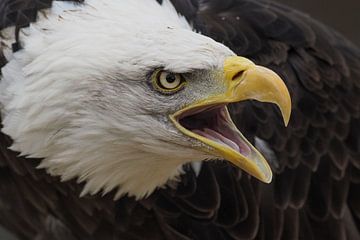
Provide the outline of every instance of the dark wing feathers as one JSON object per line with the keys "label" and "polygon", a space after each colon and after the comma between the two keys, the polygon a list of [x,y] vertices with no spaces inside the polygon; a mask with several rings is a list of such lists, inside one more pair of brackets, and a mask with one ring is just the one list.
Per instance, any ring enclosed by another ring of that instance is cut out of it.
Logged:
{"label": "dark wing feathers", "polygon": [[[38,160],[23,159],[7,149],[11,142],[5,135],[0,138],[0,223],[23,239],[177,239],[181,240],[198,239],[204,240],[223,239],[360,239],[360,51],[335,32],[297,11],[273,2],[241,0],[172,0],[177,10],[193,23],[197,30],[225,44],[238,54],[253,59],[256,63],[270,67],[283,77],[292,95],[293,105],[292,117],[289,126],[285,129],[277,109],[273,105],[250,102],[232,105],[230,109],[235,122],[251,141],[258,137],[268,142],[277,157],[272,166],[275,173],[273,184],[264,185],[224,162],[205,162],[198,178],[189,166],[179,186],[175,189],[170,188],[157,191],[150,198],[137,202],[129,197],[113,202],[111,195],[79,198],[81,187],[74,182],[61,183],[58,178],[48,176],[44,171],[35,169]],[[0,3],[0,28],[15,25],[19,28],[35,21],[38,10],[51,7],[51,0],[5,0]],[[4,65],[5,61],[0,50],[0,66]]]}

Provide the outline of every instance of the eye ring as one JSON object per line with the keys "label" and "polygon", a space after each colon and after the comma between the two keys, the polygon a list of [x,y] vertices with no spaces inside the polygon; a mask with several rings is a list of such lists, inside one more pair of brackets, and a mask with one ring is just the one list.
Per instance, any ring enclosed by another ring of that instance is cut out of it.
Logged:
{"label": "eye ring", "polygon": [[162,93],[167,94],[173,94],[181,90],[186,85],[186,81],[182,75],[178,73],[169,72],[164,70],[158,70],[154,75],[152,79],[152,84],[156,90]]}

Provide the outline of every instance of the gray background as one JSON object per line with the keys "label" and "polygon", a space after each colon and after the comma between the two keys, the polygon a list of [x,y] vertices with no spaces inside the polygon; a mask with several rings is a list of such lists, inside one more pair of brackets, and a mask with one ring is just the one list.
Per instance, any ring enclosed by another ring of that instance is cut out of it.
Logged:
{"label": "gray background", "polygon": [[278,1],[294,7],[305,12],[314,18],[332,27],[340,32],[358,46],[360,46],[360,0],[276,0]]}
{"label": "gray background", "polygon": [[[311,16],[331,26],[337,30],[342,33],[360,47],[360,0],[294,0],[276,0],[278,1],[294,7],[307,13]],[[0,240],[15,240],[10,235],[0,228]]]}

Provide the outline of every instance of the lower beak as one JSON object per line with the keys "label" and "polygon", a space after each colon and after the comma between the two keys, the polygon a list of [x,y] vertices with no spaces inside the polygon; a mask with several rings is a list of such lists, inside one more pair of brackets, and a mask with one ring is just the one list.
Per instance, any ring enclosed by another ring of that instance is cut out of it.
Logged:
{"label": "lower beak", "polygon": [[[287,125],[289,121],[291,110],[291,101],[289,93],[285,84],[277,74],[266,68],[256,65],[246,58],[238,57],[231,57],[225,60],[224,67],[224,79],[223,83],[227,90],[222,94],[209,97],[184,108],[169,117],[178,129],[184,134],[200,141],[208,146],[202,150],[208,152],[214,155],[229,161],[246,172],[264,182],[269,183],[272,178],[272,174],[271,169],[267,162],[255,147],[250,144],[236,127],[231,119],[226,106],[227,104],[247,100],[256,100],[262,102],[267,102],[276,104],[280,109],[285,125]],[[196,119],[206,115],[209,123],[207,129],[195,129],[187,128],[185,122],[191,120],[196,121]]]}

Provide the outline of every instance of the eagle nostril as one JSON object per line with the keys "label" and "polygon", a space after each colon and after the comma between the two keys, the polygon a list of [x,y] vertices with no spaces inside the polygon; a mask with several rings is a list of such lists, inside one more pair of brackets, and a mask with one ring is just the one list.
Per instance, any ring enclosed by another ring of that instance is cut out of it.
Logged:
{"label": "eagle nostril", "polygon": [[232,81],[236,81],[234,80],[238,79],[244,74],[245,70],[242,70],[237,73],[232,77]]}

